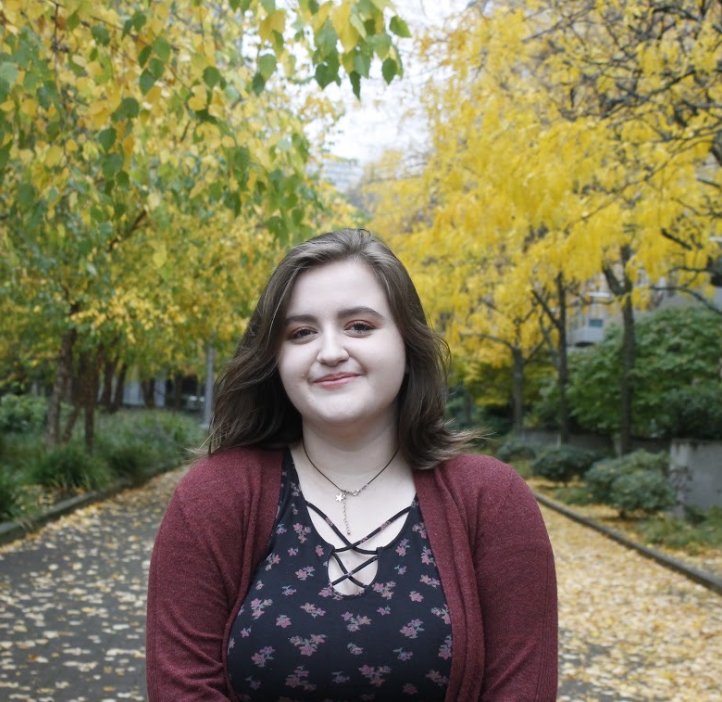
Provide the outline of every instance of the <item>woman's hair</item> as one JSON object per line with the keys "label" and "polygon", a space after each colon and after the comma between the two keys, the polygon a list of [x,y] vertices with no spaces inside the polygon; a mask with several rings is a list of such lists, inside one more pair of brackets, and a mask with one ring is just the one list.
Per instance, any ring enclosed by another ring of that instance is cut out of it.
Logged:
{"label": "woman's hair", "polygon": [[383,242],[364,229],[344,229],[315,237],[293,248],[274,270],[260,298],[234,355],[219,378],[216,389],[216,401],[209,442],[209,454],[232,447],[253,445],[269,448],[283,447],[302,439],[301,417],[286,395],[278,373],[277,362],[291,292],[299,275],[312,268],[350,259],[365,263],[372,271],[385,293],[394,319],[405,345],[407,371],[398,396],[398,439],[401,452],[409,463],[416,468],[428,468],[460,452],[470,439],[470,434],[451,432],[444,417],[449,350],[444,340],[429,327],[418,294],[408,273],[401,262]]}

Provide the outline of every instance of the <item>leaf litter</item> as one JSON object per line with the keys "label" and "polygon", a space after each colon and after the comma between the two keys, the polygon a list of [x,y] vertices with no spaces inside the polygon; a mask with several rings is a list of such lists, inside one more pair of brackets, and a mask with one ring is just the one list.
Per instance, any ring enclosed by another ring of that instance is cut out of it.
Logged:
{"label": "leaf litter", "polygon": [[[147,569],[154,536],[165,506],[183,469],[159,476],[144,486],[72,514],[21,540],[0,548],[0,698],[19,702],[65,700],[76,702],[145,700],[144,665],[144,627]],[[719,681],[722,677],[722,598],[708,590],[581,525],[543,507],[555,553],[559,586],[560,651],[560,702],[632,702],[654,700],[674,702],[719,700]]]}

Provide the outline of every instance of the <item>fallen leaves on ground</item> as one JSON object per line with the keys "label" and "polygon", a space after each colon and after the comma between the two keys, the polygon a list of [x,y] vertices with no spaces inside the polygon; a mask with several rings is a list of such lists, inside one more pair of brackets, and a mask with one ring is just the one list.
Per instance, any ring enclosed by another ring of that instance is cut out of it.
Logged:
{"label": "fallen leaves on ground", "polygon": [[[144,700],[144,625],[147,569],[153,538],[166,503],[183,470],[162,475],[142,487],[77,512],[24,539],[0,548],[0,698],[21,702],[51,702],[55,700],[82,702]],[[722,656],[722,598],[554,511],[543,510],[554,546],[558,569],[560,612],[560,702],[663,700],[673,702],[717,700]]]}
{"label": "fallen leaves on ground", "polygon": [[722,597],[597,533],[550,510],[542,509],[554,547],[559,586],[560,650],[560,701],[627,701],[656,700],[673,702],[719,700],[719,683],[722,672]]}
{"label": "fallen leaves on ground", "polygon": [[78,702],[111,702],[125,700],[145,701],[144,660],[144,629],[147,569],[155,532],[166,503],[182,471],[160,475],[143,487],[123,493],[107,501],[89,506],[46,526],[43,530],[0,548],[0,699],[21,702],[71,701]]}

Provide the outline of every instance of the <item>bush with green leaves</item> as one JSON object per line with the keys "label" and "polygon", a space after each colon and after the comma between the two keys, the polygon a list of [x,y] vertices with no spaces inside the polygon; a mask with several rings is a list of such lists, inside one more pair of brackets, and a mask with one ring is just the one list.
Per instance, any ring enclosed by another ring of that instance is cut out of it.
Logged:
{"label": "bush with green leaves", "polygon": [[11,519],[17,514],[19,501],[18,485],[15,480],[4,471],[0,469],[0,521]]}
{"label": "bush with green leaves", "polygon": [[[722,346],[722,316],[702,307],[689,306],[663,309],[639,318],[636,324],[636,356],[634,372],[633,434],[642,437],[722,439],[722,384],[720,380],[720,350]],[[570,380],[568,395],[574,419],[585,429],[602,434],[619,433],[621,421],[620,379],[622,372],[622,333],[619,325],[610,327],[603,341],[590,348],[578,351],[570,356]]]}
{"label": "bush with green leaves", "polygon": [[42,486],[66,491],[79,488],[91,490],[107,486],[112,480],[111,472],[106,462],[98,456],[89,454],[79,442],[73,441],[65,445],[50,450],[45,453],[32,465],[30,470],[32,480]]}
{"label": "bush with green leaves", "polygon": [[584,474],[598,458],[598,453],[570,445],[564,445],[557,447],[548,448],[535,458],[531,465],[533,474],[555,482],[569,483],[574,477],[585,475]]}
{"label": "bush with green leaves", "polygon": [[505,462],[513,462],[520,459],[531,460],[535,458],[538,452],[538,448],[520,438],[512,436],[505,441],[496,451],[496,457]]}
{"label": "bush with green leaves", "polygon": [[671,507],[675,497],[666,476],[669,458],[665,452],[657,454],[640,450],[618,458],[602,460],[594,464],[584,476],[584,481],[592,498],[597,502],[612,505],[624,513],[635,511],[653,512]]}
{"label": "bush with green leaves", "polygon": [[140,441],[126,444],[120,444],[116,442],[99,441],[97,447],[98,454],[103,458],[114,475],[122,478],[126,478],[132,481],[140,481],[149,473],[153,463],[160,459],[154,451],[149,451]]}
{"label": "bush with green leaves", "polygon": [[8,394],[0,397],[0,432],[7,432],[24,433],[43,430],[47,411],[47,401],[43,398],[30,395],[20,395]]}
{"label": "bush with green leaves", "polygon": [[673,507],[675,500],[674,491],[665,475],[653,470],[637,470],[627,474],[621,475],[613,482],[611,487],[610,504],[619,510],[620,515],[624,517],[631,513],[640,512],[651,514]]}
{"label": "bush with green leaves", "polygon": [[163,410],[144,411],[126,411],[102,418],[100,424],[100,434],[97,444],[98,454],[103,457],[116,475],[134,480],[139,480],[148,475],[177,465],[188,458],[188,450],[200,445],[205,435],[196,418]]}
{"label": "bush with green leaves", "polygon": [[722,382],[708,382],[703,384],[697,384],[687,387],[679,387],[670,392],[668,396],[668,411],[670,418],[670,434],[675,437],[714,440],[722,440]]}

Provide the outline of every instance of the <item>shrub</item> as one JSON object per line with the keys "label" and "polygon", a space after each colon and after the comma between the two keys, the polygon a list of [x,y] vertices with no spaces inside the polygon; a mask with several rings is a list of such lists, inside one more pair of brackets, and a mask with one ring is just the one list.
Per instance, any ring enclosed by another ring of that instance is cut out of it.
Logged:
{"label": "shrub", "polygon": [[45,487],[67,490],[75,488],[90,489],[97,489],[105,486],[110,482],[111,476],[107,463],[98,457],[87,453],[79,443],[73,442],[66,445],[50,450],[39,458],[31,468],[31,477],[37,483]]}
{"label": "shrub", "polygon": [[501,460],[507,462],[512,462],[519,459],[534,459],[537,454],[537,447],[534,446],[517,437],[511,437],[500,446],[496,452],[496,456]]}
{"label": "shrub", "polygon": [[622,517],[631,512],[643,512],[649,514],[669,508],[674,504],[674,491],[666,476],[668,458],[666,454],[653,454],[642,450],[619,458],[601,461],[594,465],[585,476],[585,482],[592,497],[597,501],[616,507]]}
{"label": "shrub", "polygon": [[0,471],[0,520],[12,519],[17,514],[18,508],[19,496],[17,483],[8,475],[4,471]]}
{"label": "shrub", "polygon": [[165,468],[173,467],[185,459],[189,447],[198,446],[204,437],[204,433],[195,418],[162,410],[155,411],[128,411],[101,418],[103,426],[98,442],[98,452],[107,462],[114,474],[136,480]]}
{"label": "shrub", "polygon": [[105,461],[114,475],[136,481],[141,479],[146,473],[148,467],[152,465],[154,453],[147,450],[143,444],[136,442],[130,444],[104,443],[99,442],[98,451]]}
{"label": "shrub", "polygon": [[642,512],[650,514],[667,509],[674,504],[675,497],[674,492],[666,477],[660,472],[652,470],[637,470],[627,474],[621,475],[613,482],[611,487],[610,504],[618,509],[622,517],[631,512]]}
{"label": "shrub", "polygon": [[147,448],[156,450],[165,458],[172,461],[177,460],[183,456],[189,447],[199,445],[205,434],[198,424],[197,419],[182,414],[161,410],[152,411],[130,412],[113,415],[112,420],[112,430],[114,438],[123,443],[143,443]]}
{"label": "shrub", "polygon": [[698,384],[677,388],[669,394],[668,412],[670,417],[669,424],[669,434],[674,437],[685,438],[693,438],[713,440],[722,439],[722,382]]}
{"label": "shrub", "polygon": [[47,403],[44,398],[28,395],[18,395],[8,394],[0,398],[0,431],[22,433],[40,430],[44,427],[47,410]]}
{"label": "shrub", "polygon": [[545,449],[533,462],[531,466],[533,474],[557,482],[568,483],[573,477],[583,475],[595,461],[597,453],[570,445],[561,445],[563,446]]}

